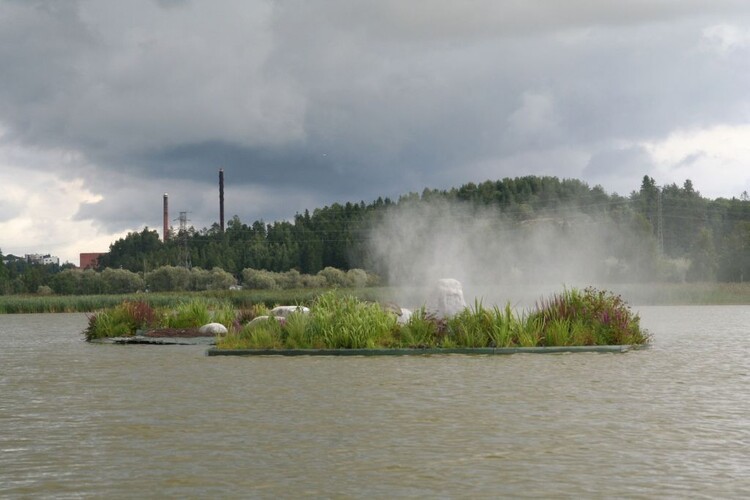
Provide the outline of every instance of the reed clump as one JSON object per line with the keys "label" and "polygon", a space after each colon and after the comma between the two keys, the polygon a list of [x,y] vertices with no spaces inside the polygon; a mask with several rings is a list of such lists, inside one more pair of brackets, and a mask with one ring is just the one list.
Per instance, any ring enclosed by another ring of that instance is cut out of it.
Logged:
{"label": "reed clump", "polygon": [[544,345],[607,345],[646,344],[649,339],[648,333],[641,329],[639,316],[631,311],[621,296],[606,291],[589,287],[582,290],[574,289],[566,290],[538,303],[535,310],[531,315],[539,324],[543,338]]}
{"label": "reed clump", "polygon": [[83,331],[87,341],[100,338],[134,335],[137,331],[157,326],[157,312],[148,303],[141,301],[125,301],[114,307],[88,316],[88,327]]}

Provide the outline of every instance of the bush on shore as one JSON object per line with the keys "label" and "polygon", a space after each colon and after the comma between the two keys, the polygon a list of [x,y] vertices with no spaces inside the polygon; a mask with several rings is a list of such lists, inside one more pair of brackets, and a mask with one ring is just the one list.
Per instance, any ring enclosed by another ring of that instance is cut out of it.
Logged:
{"label": "bush on shore", "polygon": [[242,284],[245,289],[268,290],[276,290],[281,289],[286,290],[302,288],[360,288],[377,285],[379,281],[378,277],[361,269],[352,269],[345,271],[331,267],[326,267],[315,275],[301,274],[295,269],[285,272],[275,272],[250,268],[242,270]]}

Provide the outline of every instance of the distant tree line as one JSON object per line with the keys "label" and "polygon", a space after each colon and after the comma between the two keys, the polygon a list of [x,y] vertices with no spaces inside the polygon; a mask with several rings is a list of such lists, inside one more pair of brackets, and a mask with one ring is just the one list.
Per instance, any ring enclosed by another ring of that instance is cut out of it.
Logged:
{"label": "distant tree line", "polygon": [[[362,268],[379,275],[384,271],[371,252],[371,230],[391,212],[406,207],[439,201],[455,203],[484,214],[491,213],[519,227],[550,218],[562,221],[561,230],[585,241],[587,227],[568,214],[582,214],[608,223],[612,236],[612,262],[638,262],[637,267],[611,276],[614,281],[711,281],[740,282],[750,280],[750,199],[745,192],[738,198],[703,198],[688,179],[681,185],[658,186],[653,178],[645,176],[639,189],[626,197],[606,193],[600,186],[590,187],[580,180],[551,177],[526,176],[466,185],[448,190],[425,189],[422,193],[408,193],[395,200],[380,198],[371,203],[339,203],[298,214],[290,221],[243,223],[237,215],[229,220],[223,233],[218,224],[200,230],[172,231],[167,242],[162,242],[157,231],[145,228],[112,243],[108,252],[99,259],[99,276],[103,279],[105,271],[114,283],[117,271],[134,273],[144,281],[160,268],[200,268],[202,273],[214,273],[211,278],[191,279],[195,290],[221,279],[219,270],[239,281],[270,282],[269,276],[283,283],[284,272],[315,277],[327,267],[345,272]],[[57,291],[78,290],[86,280],[94,280],[93,274],[79,271],[80,276],[62,266],[31,266],[16,262],[4,264],[0,260],[0,293],[34,293],[40,286],[48,286]]]}
{"label": "distant tree line", "polygon": [[[101,271],[90,269],[67,268],[46,274],[46,280],[31,284],[35,288],[27,290],[3,289],[3,293],[27,293],[69,295],[121,294],[152,291],[157,292],[223,290],[231,289],[238,286],[238,279],[231,274],[217,267],[210,270],[195,267],[191,268],[176,266],[162,266],[144,273],[121,269],[106,268]],[[294,269],[283,273],[246,268],[241,273],[244,289],[288,289],[336,287],[340,288],[373,286],[379,282],[378,277],[358,268],[345,271],[329,267],[313,275],[302,274]],[[21,278],[11,281],[3,280],[4,285],[23,285],[25,281]]]}

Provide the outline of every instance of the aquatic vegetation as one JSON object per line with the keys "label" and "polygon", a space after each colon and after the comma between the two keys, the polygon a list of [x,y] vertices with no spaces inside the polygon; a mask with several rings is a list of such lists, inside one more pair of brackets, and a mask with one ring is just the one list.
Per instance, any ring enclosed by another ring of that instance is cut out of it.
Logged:
{"label": "aquatic vegetation", "polygon": [[412,314],[408,322],[402,326],[398,332],[399,345],[405,347],[420,348],[432,345],[440,333],[444,334],[444,322],[440,322],[433,316],[427,313],[425,308],[423,307]]}
{"label": "aquatic vegetation", "polygon": [[237,309],[228,301],[203,297],[182,301],[171,307],[155,308],[144,301],[126,301],[91,315],[85,334],[87,340],[105,337],[132,335],[139,330],[164,328],[191,329],[212,322],[222,323],[230,332],[217,338],[217,346],[222,349],[323,349],[420,348],[485,348],[646,344],[650,336],[640,327],[638,315],[633,313],[620,296],[593,288],[566,290],[541,301],[530,311],[516,311],[511,306],[486,308],[480,300],[449,318],[438,318],[423,307],[413,312],[407,321],[401,325],[393,311],[375,302],[365,301],[333,290],[318,295],[310,305],[310,313],[294,312],[283,318],[270,317],[263,321],[250,321],[257,317],[269,315],[269,311],[263,303]]}
{"label": "aquatic vegetation", "polygon": [[164,326],[170,328],[186,328],[197,327],[211,322],[211,315],[208,303],[204,300],[193,300],[189,301],[181,302],[176,308],[165,316],[164,321]]}
{"label": "aquatic vegetation", "polygon": [[642,344],[648,342],[648,334],[641,329],[639,316],[633,313],[621,297],[610,292],[589,287],[583,290],[571,289],[539,302],[530,317],[539,322],[546,345],[573,345],[574,337],[577,345],[601,345]]}
{"label": "aquatic vegetation", "polygon": [[86,340],[106,337],[134,335],[138,330],[148,328],[157,325],[157,312],[148,304],[141,301],[125,301],[111,309],[98,312],[88,317],[88,325],[84,332]]}
{"label": "aquatic vegetation", "polygon": [[88,316],[88,326],[83,332],[86,340],[110,337],[131,336],[141,331],[170,328],[175,329],[187,329],[199,327],[210,322],[219,322],[231,330],[235,321],[236,313],[230,304],[212,302],[202,299],[191,301],[183,301],[173,308],[153,308],[148,302],[127,300],[113,307],[100,310]]}
{"label": "aquatic vegetation", "polygon": [[364,302],[352,296],[340,296],[330,291],[319,296],[312,305],[311,319],[308,325],[310,339],[319,340],[326,348],[361,348],[390,347],[395,343],[393,337],[397,324],[396,317],[386,311],[377,303]]}
{"label": "aquatic vegetation", "polygon": [[414,312],[405,324],[399,325],[395,316],[376,303],[364,302],[350,296],[341,296],[330,292],[322,295],[312,304],[310,315],[295,315],[282,322],[277,322],[245,335],[249,339],[244,343],[234,338],[218,339],[218,347],[227,349],[252,348],[262,345],[290,349],[319,348],[383,348],[524,347],[596,345],[643,344],[649,341],[649,335],[640,328],[638,315],[633,314],[621,298],[605,291],[588,288],[582,291],[569,290],[542,301],[530,312],[515,313],[511,306],[487,308],[480,301],[447,319],[438,319],[422,308]]}
{"label": "aquatic vegetation", "polygon": [[267,321],[247,325],[240,331],[240,338],[246,342],[247,348],[254,349],[278,349],[283,347],[281,322],[272,317]]}
{"label": "aquatic vegetation", "polygon": [[312,316],[300,312],[296,312],[291,314],[287,317],[284,325],[285,339],[285,344],[288,348],[295,349],[313,348],[313,340],[309,334],[310,330],[309,325]]}

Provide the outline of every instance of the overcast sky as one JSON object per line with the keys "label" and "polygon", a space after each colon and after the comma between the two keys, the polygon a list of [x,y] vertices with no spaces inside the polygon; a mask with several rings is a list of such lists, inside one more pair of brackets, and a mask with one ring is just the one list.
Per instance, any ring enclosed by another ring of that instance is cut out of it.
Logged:
{"label": "overcast sky", "polygon": [[647,173],[661,185],[690,179],[704,197],[733,197],[750,188],[750,4],[745,0],[345,0],[67,0],[0,0],[0,248],[4,254],[50,253],[78,265],[79,252],[105,251],[116,238],[145,226],[162,231],[162,193],[169,192],[171,219],[184,209],[197,229],[218,221],[218,168],[226,170],[226,219],[236,214],[245,222],[290,219],[298,212],[339,202],[395,198],[404,193],[524,175],[553,175],[602,185],[607,192],[628,195]]}

